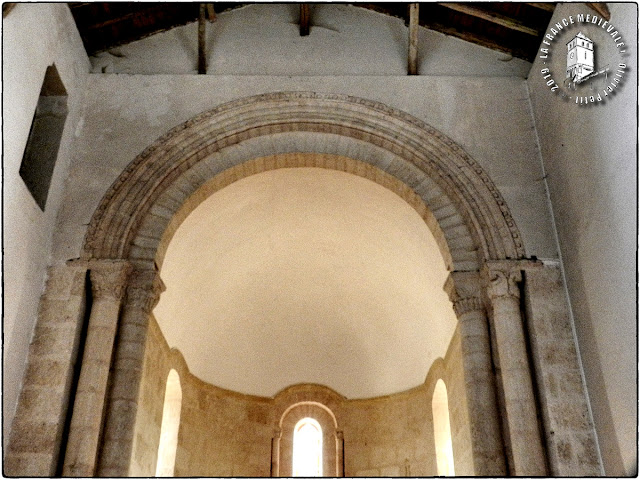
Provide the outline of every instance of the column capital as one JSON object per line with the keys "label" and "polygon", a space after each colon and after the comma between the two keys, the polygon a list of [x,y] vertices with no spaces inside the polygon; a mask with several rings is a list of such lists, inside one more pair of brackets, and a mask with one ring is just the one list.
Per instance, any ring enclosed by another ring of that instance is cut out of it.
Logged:
{"label": "column capital", "polygon": [[487,262],[484,267],[483,272],[487,281],[487,292],[490,298],[507,297],[520,298],[520,290],[518,285],[522,280],[522,270],[525,266],[522,261],[499,260]]}
{"label": "column capital", "polygon": [[107,298],[115,300],[120,300],[123,296],[127,284],[127,280],[132,270],[132,266],[128,261],[118,260],[97,260],[89,262],[88,266],[91,283],[92,294],[95,299],[100,299]]}
{"label": "column capital", "polygon": [[132,273],[127,291],[127,304],[134,307],[142,310],[146,313],[150,313],[157,304],[161,294],[166,288],[160,276],[158,271],[149,269],[143,270],[136,270]]}
{"label": "column capital", "polygon": [[458,319],[464,314],[473,311],[484,311],[484,305],[482,299],[482,284],[479,272],[465,272],[455,271],[450,273],[443,288],[448,295]]}

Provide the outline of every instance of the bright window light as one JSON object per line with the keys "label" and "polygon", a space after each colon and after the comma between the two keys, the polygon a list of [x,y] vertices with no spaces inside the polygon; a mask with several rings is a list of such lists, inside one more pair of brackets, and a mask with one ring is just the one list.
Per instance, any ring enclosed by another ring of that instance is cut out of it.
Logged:
{"label": "bright window light", "polygon": [[166,387],[160,438],[157,461],[156,472],[155,477],[173,477],[176,457],[182,398],[182,392],[178,373],[173,368],[168,375]]}
{"label": "bright window light", "polygon": [[322,429],[318,422],[311,418],[307,417],[299,421],[294,428],[293,443],[293,477],[322,477]]}
{"label": "bright window light", "polygon": [[433,396],[432,404],[433,420],[435,442],[437,466],[437,472],[438,476],[455,476],[453,452],[449,412],[447,391],[445,383],[440,378],[436,384]]}

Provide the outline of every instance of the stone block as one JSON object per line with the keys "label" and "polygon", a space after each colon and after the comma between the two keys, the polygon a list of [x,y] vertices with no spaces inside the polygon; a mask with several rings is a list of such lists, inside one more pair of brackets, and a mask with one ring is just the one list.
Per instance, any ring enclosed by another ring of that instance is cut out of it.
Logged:
{"label": "stone block", "polygon": [[4,463],[3,475],[9,477],[53,477],[55,474],[57,456],[51,454],[41,453],[33,453],[21,454],[11,451],[7,453]]}
{"label": "stone block", "polygon": [[39,386],[48,388],[49,390],[53,388],[64,388],[70,382],[73,371],[73,367],[66,362],[47,358],[32,358],[29,363],[25,377],[24,385],[31,387]]}
{"label": "stone block", "polygon": [[69,357],[74,352],[76,345],[76,331],[77,325],[69,323],[55,325],[49,324],[39,324],[35,329],[30,348],[30,354],[41,356],[48,355],[65,356]]}
{"label": "stone block", "polygon": [[391,465],[393,466],[388,466],[380,468],[380,476],[385,477],[398,477],[403,476],[402,468],[401,467],[396,465]]}
{"label": "stone block", "polygon": [[20,402],[20,409],[25,417],[28,417],[28,422],[41,421],[53,423],[60,422],[62,414],[64,413],[64,405],[62,404],[63,396],[61,388],[54,388],[35,386],[27,386],[21,391]]}
{"label": "stone block", "polygon": [[11,452],[22,453],[54,454],[56,450],[60,425],[57,421],[55,423],[44,421],[33,421],[29,418],[17,418],[13,425],[10,445],[9,449]]}

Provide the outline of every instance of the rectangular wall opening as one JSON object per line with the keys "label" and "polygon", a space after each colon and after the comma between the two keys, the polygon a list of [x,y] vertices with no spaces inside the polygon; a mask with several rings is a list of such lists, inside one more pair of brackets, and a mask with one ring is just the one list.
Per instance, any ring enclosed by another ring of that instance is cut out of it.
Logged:
{"label": "rectangular wall opening", "polygon": [[32,196],[42,211],[44,211],[66,118],[68,113],[67,104],[67,92],[58,73],[57,69],[54,64],[47,68],[22,161],[20,166],[19,173]]}

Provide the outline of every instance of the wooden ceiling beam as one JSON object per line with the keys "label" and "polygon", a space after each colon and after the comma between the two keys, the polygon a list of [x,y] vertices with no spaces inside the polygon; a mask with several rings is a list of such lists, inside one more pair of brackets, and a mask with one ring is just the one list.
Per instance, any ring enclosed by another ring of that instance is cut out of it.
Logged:
{"label": "wooden ceiling beam", "polygon": [[549,12],[553,12],[555,9],[556,5],[555,3],[545,2],[526,2],[527,5],[543,10]]}
{"label": "wooden ceiling beam", "polygon": [[419,16],[419,3],[411,3],[409,6],[409,25],[408,58],[408,75],[418,75],[418,38]]}
{"label": "wooden ceiling beam", "polygon": [[598,13],[601,17],[608,21],[611,19],[611,15],[608,7],[606,3],[586,3],[587,6]]}
{"label": "wooden ceiling beam", "polygon": [[206,4],[207,10],[207,16],[210,22],[215,22],[217,18],[216,15],[213,3],[208,3]]}
{"label": "wooden ceiling beam", "polygon": [[471,5],[460,3],[438,3],[443,7],[484,20],[497,24],[510,29],[536,37],[539,35],[538,31],[519,22],[513,19],[493,12],[489,12]]}
{"label": "wooden ceiling beam", "polygon": [[301,3],[300,6],[300,36],[305,36],[309,35],[310,29],[310,8],[308,3]]}
{"label": "wooden ceiling beam", "polygon": [[207,67],[206,66],[206,23],[205,19],[206,9],[206,5],[202,3],[199,6],[198,29],[198,74],[206,74]]}
{"label": "wooden ceiling beam", "polygon": [[14,7],[18,4],[16,3],[11,3],[7,2],[2,4],[2,12],[3,18],[6,18]]}

